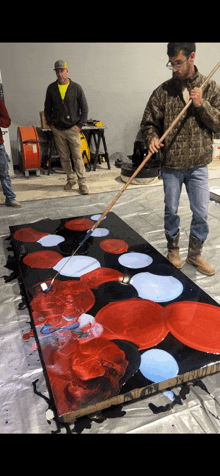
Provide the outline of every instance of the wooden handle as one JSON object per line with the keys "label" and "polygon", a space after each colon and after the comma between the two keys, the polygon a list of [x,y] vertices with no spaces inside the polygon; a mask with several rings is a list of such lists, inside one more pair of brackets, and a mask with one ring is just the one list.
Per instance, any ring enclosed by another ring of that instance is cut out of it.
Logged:
{"label": "wooden handle", "polygon": [[[140,171],[144,166],[153,154],[149,152],[145,159],[142,162],[130,178],[125,184],[121,190],[116,196],[98,220],[91,229],[92,231],[97,227],[107,214],[120,197],[122,194]],[[165,138],[173,128],[175,125],[190,106],[192,103],[192,98],[186,105],[173,122],[167,130],[159,140],[159,144],[162,143]],[[220,66],[220,60],[218,63],[206,79],[202,85],[201,88],[202,90],[207,85],[211,78]]]}

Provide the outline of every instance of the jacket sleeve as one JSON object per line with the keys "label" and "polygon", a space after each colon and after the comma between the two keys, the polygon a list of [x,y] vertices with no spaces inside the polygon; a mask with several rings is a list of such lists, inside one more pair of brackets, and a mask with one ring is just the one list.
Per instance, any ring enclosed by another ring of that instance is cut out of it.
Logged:
{"label": "jacket sleeve", "polygon": [[49,87],[47,89],[45,101],[44,106],[44,111],[46,122],[49,125],[47,126],[51,126],[53,123],[53,118],[52,114],[53,108],[52,103],[52,99]]}
{"label": "jacket sleeve", "polygon": [[10,126],[11,122],[11,120],[8,114],[7,110],[3,101],[1,99],[0,101],[0,127],[7,128]]}
{"label": "jacket sleeve", "polygon": [[78,103],[80,108],[80,119],[77,124],[79,128],[83,128],[82,127],[87,120],[88,114],[88,106],[86,98],[82,88],[80,88],[79,95]]}
{"label": "jacket sleeve", "polygon": [[203,103],[200,107],[196,108],[196,114],[199,120],[214,133],[220,133],[220,87],[213,80],[210,85],[210,90],[208,93],[207,100],[203,99]]}
{"label": "jacket sleeve", "polygon": [[160,138],[162,134],[163,130],[163,109],[160,97],[159,88],[154,91],[149,100],[146,106],[141,123],[141,128],[143,137],[146,143],[146,146],[149,147],[151,140],[155,137]]}

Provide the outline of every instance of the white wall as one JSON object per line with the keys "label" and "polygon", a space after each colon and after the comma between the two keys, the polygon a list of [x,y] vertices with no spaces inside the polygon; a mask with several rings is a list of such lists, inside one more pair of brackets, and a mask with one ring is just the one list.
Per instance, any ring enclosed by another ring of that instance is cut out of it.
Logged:
{"label": "white wall", "polygon": [[[167,42],[162,43],[0,43],[0,67],[2,75],[5,101],[12,123],[9,130],[14,164],[17,164],[17,126],[40,126],[39,110],[43,110],[46,90],[48,85],[56,79],[55,72],[53,71],[55,60],[62,59],[66,61],[69,69],[69,77],[83,87],[89,106],[89,117],[100,120],[108,127],[105,133],[109,155],[118,151],[130,156],[133,151],[133,146],[146,104],[153,90],[164,81],[170,78],[172,73],[165,66],[168,60],[167,55]],[[220,43],[197,43],[196,64],[202,74],[208,75],[220,59]],[[220,68],[213,78],[220,84]]]}

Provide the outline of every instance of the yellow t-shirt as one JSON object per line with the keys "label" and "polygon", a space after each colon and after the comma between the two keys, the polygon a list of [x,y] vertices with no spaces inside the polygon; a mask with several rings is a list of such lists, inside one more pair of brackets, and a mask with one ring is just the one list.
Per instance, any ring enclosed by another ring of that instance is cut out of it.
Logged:
{"label": "yellow t-shirt", "polygon": [[64,100],[67,89],[69,85],[69,83],[65,85],[62,85],[58,84],[59,89],[61,96],[62,100]]}

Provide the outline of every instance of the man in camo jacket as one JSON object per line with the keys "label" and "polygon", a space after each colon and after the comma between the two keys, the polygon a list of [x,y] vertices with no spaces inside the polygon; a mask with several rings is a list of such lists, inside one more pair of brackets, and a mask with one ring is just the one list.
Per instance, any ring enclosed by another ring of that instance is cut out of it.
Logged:
{"label": "man in camo jacket", "polygon": [[[182,267],[179,251],[179,240],[180,234],[179,229],[180,219],[178,215],[178,208],[183,182],[185,184],[190,203],[190,207],[193,214],[191,222],[188,255],[186,261],[194,266],[202,273],[208,275],[215,275],[215,270],[201,257],[202,247],[209,233],[208,218],[209,193],[208,176],[208,165],[212,160],[213,147],[212,147],[213,133],[220,133],[220,88],[213,79],[202,91],[201,86],[206,78],[198,70],[194,64],[196,47],[194,43],[169,43],[167,49],[169,60],[166,66],[174,71],[172,78],[162,84],[153,92],[146,106],[141,124],[142,133],[148,148],[153,153],[160,149],[162,158],[162,168],[161,173],[164,185],[165,203],[165,214],[164,221],[168,252],[168,260],[178,268]],[[163,143],[159,145],[159,139],[172,123],[190,99],[192,99],[192,104],[167,136]]]}

